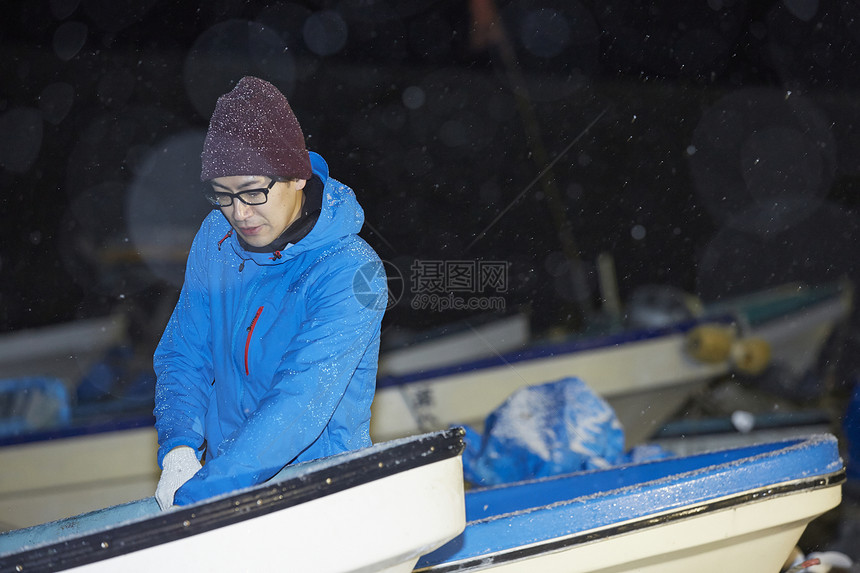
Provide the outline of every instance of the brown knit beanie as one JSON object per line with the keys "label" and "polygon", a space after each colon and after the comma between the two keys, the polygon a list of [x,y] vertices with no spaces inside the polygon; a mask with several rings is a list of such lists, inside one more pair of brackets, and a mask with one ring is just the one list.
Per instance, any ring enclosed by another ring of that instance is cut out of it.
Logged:
{"label": "brown knit beanie", "polygon": [[201,181],[207,181],[217,177],[243,175],[267,175],[287,178],[310,179],[312,175],[311,164],[300,125],[284,95],[269,82],[254,77],[246,76],[240,80],[233,90],[219,98],[211,118],[201,157],[202,162]]}

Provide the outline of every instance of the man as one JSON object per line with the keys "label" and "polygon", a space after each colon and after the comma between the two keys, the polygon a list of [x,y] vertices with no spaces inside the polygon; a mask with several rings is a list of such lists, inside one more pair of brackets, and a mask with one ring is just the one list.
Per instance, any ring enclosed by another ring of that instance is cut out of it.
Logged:
{"label": "man", "polygon": [[369,446],[370,405],[374,395],[381,321],[388,295],[379,257],[357,234],[363,224],[364,214],[351,189],[328,176],[328,166],[319,155],[306,151],[302,130],[286,99],[271,83],[247,76],[217,102],[203,147],[201,179],[214,209],[199,229],[190,250],[181,295],[153,357],[157,381],[155,412],[159,443],[158,460],[163,470],[155,496],[162,508],[186,504],[268,480],[286,465]]}

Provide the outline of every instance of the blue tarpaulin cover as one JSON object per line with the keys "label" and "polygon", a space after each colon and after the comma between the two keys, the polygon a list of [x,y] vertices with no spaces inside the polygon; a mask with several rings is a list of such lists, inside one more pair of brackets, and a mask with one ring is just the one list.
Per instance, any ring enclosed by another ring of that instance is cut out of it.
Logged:
{"label": "blue tarpaulin cover", "polygon": [[70,409],[68,392],[63,382],[59,379],[47,377],[24,377],[18,378],[0,379],[0,437],[17,435],[62,425],[68,422],[70,417]]}
{"label": "blue tarpaulin cover", "polygon": [[493,485],[593,469],[601,469],[633,461],[666,457],[666,452],[657,447],[641,447],[629,452],[624,451],[624,431],[614,411],[609,404],[577,377],[569,377],[557,381],[519,389],[486,418],[483,435],[471,428],[466,428],[466,448],[463,455],[464,478],[475,485]]}

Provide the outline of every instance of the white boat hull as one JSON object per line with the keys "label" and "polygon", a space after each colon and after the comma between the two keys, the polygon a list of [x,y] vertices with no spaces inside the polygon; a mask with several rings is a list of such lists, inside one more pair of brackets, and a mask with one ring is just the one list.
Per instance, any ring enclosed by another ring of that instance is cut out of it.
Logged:
{"label": "white boat hull", "polygon": [[[582,347],[558,345],[556,350],[535,352],[523,360],[514,353],[499,355],[496,360],[467,364],[381,380],[374,400],[371,431],[375,439],[383,440],[463,424],[480,429],[486,416],[499,407],[510,394],[523,387],[574,376],[583,380],[612,406],[625,432],[626,444],[629,448],[647,439],[692,395],[713,380],[731,373],[735,366],[731,357],[711,362],[694,359],[688,351],[688,334],[695,324],[679,325],[663,329],[635,331],[607,337]],[[767,306],[768,302],[792,302],[792,296],[803,300],[802,289],[793,286],[775,289],[718,308],[719,325],[731,326],[739,340],[760,339],[766,342],[771,352],[770,363],[787,376],[800,376],[814,367],[822,348],[835,329],[848,315],[852,307],[852,289],[847,286],[835,287],[825,296],[809,304],[774,314],[754,323],[745,315],[749,310]]]}
{"label": "white boat hull", "polygon": [[0,506],[0,532],[28,527],[143,498],[153,495],[161,472],[155,457],[157,449],[157,437],[154,429],[150,426],[20,443],[0,448]]}
{"label": "white boat hull", "polygon": [[464,423],[479,428],[486,417],[517,389],[575,375],[583,380],[612,406],[624,428],[628,445],[639,443],[649,435],[694,392],[716,377],[729,371],[728,363],[710,364],[694,360],[685,353],[686,336],[683,332],[586,351],[550,356],[485,368],[480,368],[406,383],[380,387],[374,400],[371,431],[376,439],[386,439]]}
{"label": "white boat hull", "polygon": [[[838,506],[841,500],[841,487],[835,485],[825,489],[787,496],[768,498],[758,502],[604,539],[510,563],[492,566],[493,573],[616,573],[723,573],[778,573],[808,524],[828,509]],[[582,535],[599,534],[599,529]],[[694,506],[687,509],[693,514],[697,512]],[[481,569],[464,569],[461,571],[477,571]]]}
{"label": "white boat hull", "polygon": [[436,368],[491,356],[520,348],[529,341],[529,328],[528,317],[524,314],[517,314],[488,323],[461,329],[457,332],[437,337],[401,348],[386,350],[380,354],[378,371],[380,376],[406,374],[420,370]]}
{"label": "white boat hull", "polygon": [[109,349],[123,342],[126,336],[126,320],[121,314],[101,318],[89,319],[9,333],[0,335],[0,378],[12,378],[34,376],[60,379],[72,388],[94,363],[103,358]]}
{"label": "white boat hull", "polygon": [[799,314],[791,314],[764,324],[747,328],[753,335],[767,341],[772,351],[771,362],[781,368],[787,375],[798,378],[814,367],[820,355],[822,347],[826,344],[837,326],[846,318],[852,305],[850,290],[846,290],[842,295]]}
{"label": "white boat hull", "polygon": [[[88,515],[0,535],[0,570],[149,573],[154,570],[181,573],[196,571],[233,573],[239,571],[268,572],[289,570],[340,573],[376,572],[403,573],[411,571],[420,556],[435,549],[462,532],[465,522],[462,464],[462,430],[451,430],[437,434],[418,436],[287,468],[268,483],[161,513],[152,497],[125,507],[110,508]],[[143,515],[127,520],[131,510]]]}
{"label": "white boat hull", "polygon": [[[459,533],[465,525],[463,502],[462,466],[460,458],[452,458],[417,470],[385,478],[291,508],[187,538],[69,570],[76,573],[150,573],[154,570],[181,573],[199,571],[233,573],[243,571],[253,572],[310,571],[322,573],[358,573],[374,571],[409,573],[420,556],[436,548]],[[423,540],[416,548],[415,539]],[[224,552],[225,546],[236,549]]]}
{"label": "white boat hull", "polygon": [[745,573],[778,573],[810,521],[839,505],[845,473],[835,436],[825,434],[596,470],[470,490],[466,495],[467,529],[453,541],[421,559],[416,570],[422,573],[480,572],[519,573],[538,571],[545,573],[716,573],[726,571]]}

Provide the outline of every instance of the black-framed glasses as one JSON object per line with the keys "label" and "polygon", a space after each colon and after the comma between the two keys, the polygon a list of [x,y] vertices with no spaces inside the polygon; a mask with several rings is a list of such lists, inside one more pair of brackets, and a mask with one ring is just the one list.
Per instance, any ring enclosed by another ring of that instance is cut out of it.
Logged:
{"label": "black-framed glasses", "polygon": [[252,206],[266,204],[268,197],[268,193],[279,179],[273,177],[267,187],[244,190],[236,193],[232,193],[224,191],[219,191],[208,185],[204,189],[203,193],[208,202],[215,207],[224,207],[232,205],[234,197],[238,199],[244,204]]}

